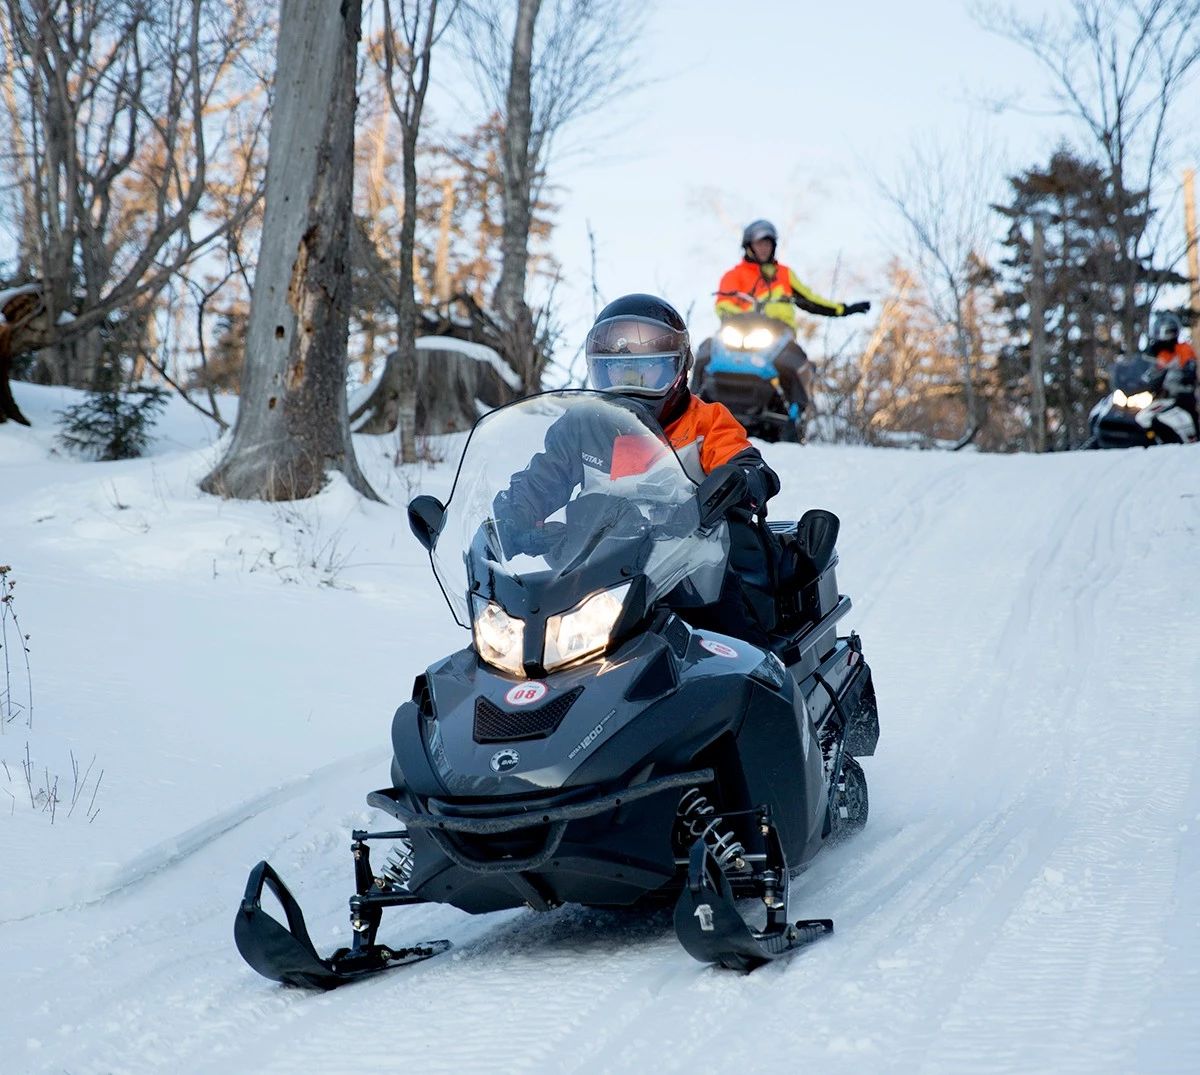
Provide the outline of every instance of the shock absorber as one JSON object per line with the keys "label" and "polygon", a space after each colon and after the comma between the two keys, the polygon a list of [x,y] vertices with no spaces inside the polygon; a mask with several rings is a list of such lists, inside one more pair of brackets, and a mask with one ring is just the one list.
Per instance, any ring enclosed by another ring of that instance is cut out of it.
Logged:
{"label": "shock absorber", "polygon": [[677,811],[678,832],[685,844],[702,838],[722,869],[733,868],[739,870],[746,868],[744,845],[736,838],[732,828],[722,832],[723,818],[717,815],[714,807],[698,788],[693,787],[682,795]]}
{"label": "shock absorber", "polygon": [[414,853],[410,840],[404,839],[394,844],[388,853],[387,860],[380,870],[382,879],[390,884],[406,890],[413,871],[414,861]]}

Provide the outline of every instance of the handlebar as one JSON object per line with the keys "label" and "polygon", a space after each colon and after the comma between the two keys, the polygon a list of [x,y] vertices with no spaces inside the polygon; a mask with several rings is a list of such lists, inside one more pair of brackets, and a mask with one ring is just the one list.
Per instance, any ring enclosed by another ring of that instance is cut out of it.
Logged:
{"label": "handlebar", "polygon": [[795,303],[795,296],[791,295],[780,298],[766,296],[759,298],[741,291],[723,291],[719,290],[713,293],[717,298],[726,297],[736,298],[750,303],[756,313],[762,313],[767,305],[782,302]]}

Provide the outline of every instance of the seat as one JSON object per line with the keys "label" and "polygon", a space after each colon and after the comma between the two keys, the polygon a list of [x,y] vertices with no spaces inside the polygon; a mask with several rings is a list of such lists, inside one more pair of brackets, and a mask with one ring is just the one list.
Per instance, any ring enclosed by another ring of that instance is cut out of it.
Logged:
{"label": "seat", "polygon": [[835,513],[822,509],[809,509],[798,522],[769,520],[767,525],[777,539],[776,580],[777,631],[788,634],[808,622],[817,622],[837,601],[837,586],[832,569],[836,563],[836,543],[841,523]]}

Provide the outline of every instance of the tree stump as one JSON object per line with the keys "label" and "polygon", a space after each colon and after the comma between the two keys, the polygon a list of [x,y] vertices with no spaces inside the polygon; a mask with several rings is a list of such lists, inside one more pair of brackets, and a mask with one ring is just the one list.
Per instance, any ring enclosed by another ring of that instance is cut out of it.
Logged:
{"label": "tree stump", "polygon": [[[494,350],[484,345],[446,337],[422,337],[417,340],[416,363],[416,432],[420,435],[437,435],[470,429],[480,414],[510,402],[519,396],[519,380]],[[356,416],[355,429],[359,429],[371,417],[370,400],[379,386],[379,381],[362,389],[350,402],[350,413]]]}

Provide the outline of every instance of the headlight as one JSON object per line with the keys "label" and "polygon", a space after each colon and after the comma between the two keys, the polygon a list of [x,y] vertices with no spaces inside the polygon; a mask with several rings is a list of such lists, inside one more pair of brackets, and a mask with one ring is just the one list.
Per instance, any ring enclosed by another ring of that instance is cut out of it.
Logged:
{"label": "headlight", "polygon": [[1113,392],[1113,403],[1122,407],[1127,406],[1128,398],[1122,390],[1118,389]]}
{"label": "headlight", "polygon": [[761,326],[750,331],[744,338],[742,343],[745,348],[757,350],[769,347],[775,340],[775,334],[769,329]]}
{"label": "headlight", "polygon": [[566,613],[550,617],[547,624],[543,661],[546,672],[603,652],[609,643],[612,631],[620,615],[630,583],[594,594]]}
{"label": "headlight", "polygon": [[524,621],[518,618],[510,617],[500,605],[489,601],[476,615],[473,622],[473,635],[477,652],[484,661],[502,670],[519,675],[523,674]]}
{"label": "headlight", "polygon": [[721,328],[719,335],[722,342],[731,347],[736,348],[742,347],[743,335],[735,326],[727,325]]}
{"label": "headlight", "polygon": [[1126,405],[1139,410],[1147,406],[1152,403],[1154,398],[1153,393],[1148,391],[1144,391],[1126,398]]}

